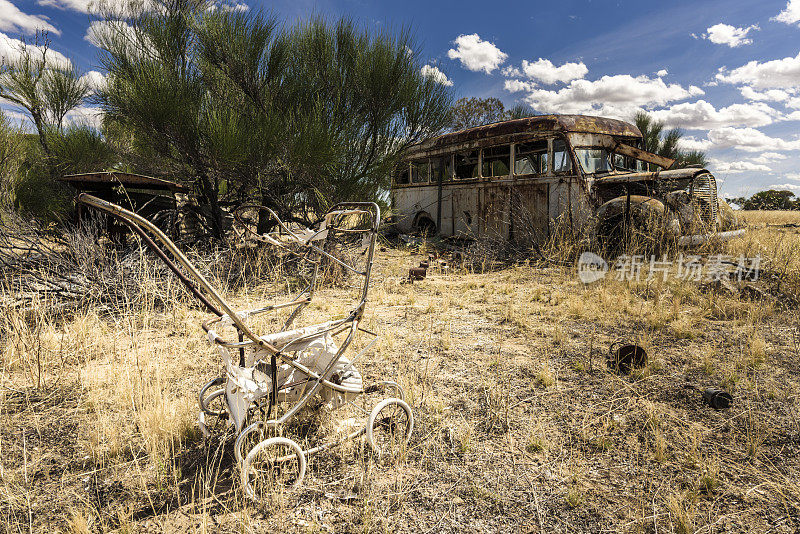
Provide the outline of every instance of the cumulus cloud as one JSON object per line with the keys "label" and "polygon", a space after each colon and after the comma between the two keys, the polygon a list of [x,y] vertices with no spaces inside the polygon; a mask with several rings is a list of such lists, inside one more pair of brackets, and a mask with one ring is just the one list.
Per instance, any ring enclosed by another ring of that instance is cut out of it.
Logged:
{"label": "cumulus cloud", "polygon": [[771,162],[779,160],[783,160],[787,159],[787,155],[775,152],[764,152],[759,156],[751,159],[752,162],[765,164]]}
{"label": "cumulus cloud", "polygon": [[529,78],[537,80],[548,85],[560,82],[565,83],[582,78],[588,73],[588,69],[583,62],[567,62],[562,65],[557,67],[548,59],[539,58],[536,62],[530,62],[526,60],[522,60],[522,72]]}
{"label": "cumulus cloud", "polygon": [[[42,50],[42,47],[38,47],[30,44],[26,44],[20,40],[8,37],[8,36],[0,32],[0,62],[12,62],[17,60],[21,57],[23,52],[26,48]],[[69,68],[72,65],[70,60],[67,57],[51,48],[47,49],[47,58],[50,65]]]}
{"label": "cumulus cloud", "polygon": [[752,43],[752,39],[747,38],[748,32],[760,29],[758,25],[752,25],[744,28],[740,28],[721,23],[713,26],[709,27],[702,37],[716,44],[721,44],[726,45],[732,48]]}
{"label": "cumulus cloud", "polygon": [[447,76],[440,70],[437,67],[426,64],[421,68],[420,72],[423,77],[427,77],[433,79],[434,81],[446,86],[452,86],[453,82],[447,78]]}
{"label": "cumulus cloud", "polygon": [[121,20],[103,20],[101,21],[93,21],[87,29],[84,39],[95,46],[101,47],[104,40],[110,37],[116,32],[121,32],[129,38],[131,43],[137,42],[136,30],[131,25]]}
{"label": "cumulus cloud", "polygon": [[782,113],[763,102],[740,104],[735,104],[716,110],[712,104],[704,100],[699,100],[695,102],[676,104],[667,109],[652,111],[651,115],[658,120],[664,121],[667,126],[694,129],[710,129],[728,126],[744,126],[755,127],[764,126],[780,120]]}
{"label": "cumulus cloud", "polygon": [[512,79],[510,80],[506,80],[504,84],[504,90],[514,93],[515,92],[523,92],[521,91],[529,92],[533,90],[536,84],[533,82],[529,82],[516,79]]}
{"label": "cumulus cloud", "polygon": [[451,59],[458,59],[464,67],[471,71],[483,71],[490,74],[506,61],[508,56],[492,43],[481,39],[478,34],[471,34],[469,35],[459,35],[454,42],[457,48],[448,50],[448,57]]}
{"label": "cumulus cloud", "polygon": [[69,111],[65,117],[65,121],[69,124],[78,125],[87,125],[100,130],[102,123],[103,113],[101,109],[96,107],[80,106],[70,111]]}
{"label": "cumulus cloud", "polygon": [[627,75],[606,75],[595,81],[583,80],[573,80],[568,86],[556,91],[537,89],[530,92],[525,98],[526,102],[539,111],[559,113],[592,113],[628,119],[643,106],[665,105],[667,103],[705,94],[700,88],[691,85],[688,89],[676,84],[667,84],[660,78],[650,78],[644,75],[635,77]]}
{"label": "cumulus cloud", "polygon": [[776,190],[785,190],[800,191],[800,184],[791,184],[785,183],[787,184],[772,184],[766,187],[767,189]]}
{"label": "cumulus cloud", "polygon": [[715,77],[720,81],[733,84],[748,85],[756,89],[769,89],[774,88],[785,89],[800,86],[800,52],[797,56],[763,62],[753,60],[742,66],[729,71],[723,67]]}
{"label": "cumulus cloud", "polygon": [[772,172],[772,169],[766,165],[753,163],[749,161],[738,161],[728,162],[717,160],[711,160],[709,166],[713,172],[722,172],[730,174],[740,173],[750,171]]}
{"label": "cumulus cloud", "polygon": [[786,6],[786,8],[777,15],[770,20],[772,20],[789,24],[794,24],[800,21],[800,0],[789,0]]}
{"label": "cumulus cloud", "polygon": [[725,127],[712,130],[708,132],[708,138],[712,143],[714,148],[729,148],[734,147],[741,150],[752,152],[800,150],[800,140],[789,141],[775,137],[771,137],[754,128],[741,128]]}
{"label": "cumulus cloud", "polygon": [[789,100],[790,96],[790,93],[784,90],[778,89],[771,89],[760,92],[756,91],[750,86],[740,87],[740,91],[743,97],[749,100],[760,101],[771,101],[780,102]]}
{"label": "cumulus cloud", "polygon": [[207,11],[213,12],[219,9],[226,12],[245,12],[250,10],[250,8],[247,4],[235,2],[231,3],[219,2],[214,0],[210,0],[208,4]]}
{"label": "cumulus cloud", "polygon": [[667,75],[668,73],[669,72],[665,69],[661,69],[655,74],[659,77],[663,77]]}
{"label": "cumulus cloud", "polygon": [[106,76],[102,73],[98,71],[93,70],[88,72],[81,77],[93,91],[97,91],[106,87]]}
{"label": "cumulus cloud", "polygon": [[511,77],[518,78],[523,76],[522,72],[516,67],[510,65],[502,68],[501,74],[506,77]]}
{"label": "cumulus cloud", "polygon": [[45,30],[57,35],[61,35],[60,31],[48,21],[48,18],[42,15],[30,15],[23,12],[8,0],[0,0],[0,31],[18,32],[29,35],[33,34],[38,30]]}
{"label": "cumulus cloud", "polygon": [[709,149],[712,145],[711,141],[707,139],[698,139],[692,136],[683,136],[679,141],[680,148],[683,150],[693,151],[695,150],[700,151],[704,151]]}

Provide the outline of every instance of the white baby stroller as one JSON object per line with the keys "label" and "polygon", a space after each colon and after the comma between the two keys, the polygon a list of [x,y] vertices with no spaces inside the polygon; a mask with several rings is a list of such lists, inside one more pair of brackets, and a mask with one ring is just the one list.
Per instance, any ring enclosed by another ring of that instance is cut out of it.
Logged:
{"label": "white baby stroller", "polygon": [[[180,278],[191,292],[217,316],[202,323],[211,344],[217,349],[224,365],[224,375],[207,382],[199,392],[199,425],[208,438],[222,427],[231,427],[235,433],[234,453],[241,470],[241,481],[247,496],[258,500],[276,490],[295,489],[304,481],[307,456],[364,435],[370,448],[379,456],[395,455],[407,445],[414,426],[413,414],[398,383],[384,380],[365,387],[363,378],[355,364],[374,344],[378,335],[361,326],[367,300],[381,210],[373,203],[347,203],[337,205],[311,229],[282,222],[272,210],[258,206],[243,206],[234,214],[247,235],[274,246],[295,258],[297,269],[305,269],[307,284],[288,302],[235,312],[168,237],[150,222],[132,212],[87,194],[80,194],[77,201],[117,217],[138,234]],[[297,327],[293,326],[304,308],[311,303],[320,280],[320,268],[333,269],[357,281],[357,296],[352,307],[338,319]],[[312,426],[300,442],[314,444],[306,447],[285,433],[291,421],[308,412],[330,414],[346,412],[339,424],[333,423],[335,439],[316,441],[308,436],[323,425]],[[261,336],[250,327],[259,315],[280,310],[289,314],[277,331]],[[246,212],[257,212],[272,230],[259,235],[246,220]],[[345,355],[360,333],[375,338],[350,359]],[[160,242],[173,259],[153,241],[150,235]]]}

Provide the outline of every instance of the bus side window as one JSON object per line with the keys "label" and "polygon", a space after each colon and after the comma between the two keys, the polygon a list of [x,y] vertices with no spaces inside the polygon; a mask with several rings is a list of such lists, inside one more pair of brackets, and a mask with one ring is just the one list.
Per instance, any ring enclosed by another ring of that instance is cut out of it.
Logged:
{"label": "bus side window", "polygon": [[455,179],[466,179],[477,178],[479,169],[478,164],[479,150],[474,150],[469,152],[457,153],[455,156]]}
{"label": "bus side window", "polygon": [[515,154],[514,175],[535,175],[547,173],[547,140],[517,144],[515,148]]}
{"label": "bus side window", "polygon": [[510,153],[510,145],[504,145],[483,149],[482,177],[503,177],[509,175]]}
{"label": "bus side window", "polygon": [[450,156],[443,156],[445,157],[433,158],[431,160],[431,175],[430,177],[431,183],[438,183],[450,180],[452,174],[451,167],[451,160]]}
{"label": "bus side window", "polygon": [[396,185],[401,185],[409,183],[409,165],[406,163],[402,163],[397,166],[395,173],[394,181]]}
{"label": "bus side window", "polygon": [[424,161],[412,162],[411,167],[411,182],[416,184],[419,183],[427,183],[429,174],[428,167],[428,160],[422,160]]}
{"label": "bus side window", "polygon": [[572,168],[570,155],[565,141],[560,139],[555,139],[553,142],[553,161],[554,165],[553,172],[568,172]]}

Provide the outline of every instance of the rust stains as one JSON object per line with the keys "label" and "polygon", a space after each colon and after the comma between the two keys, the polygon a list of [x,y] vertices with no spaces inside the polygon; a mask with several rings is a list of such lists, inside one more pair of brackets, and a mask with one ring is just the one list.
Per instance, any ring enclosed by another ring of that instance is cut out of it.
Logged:
{"label": "rust stains", "polygon": [[498,136],[544,132],[574,132],[604,134],[617,136],[641,138],[641,132],[633,125],[623,121],[600,117],[581,115],[543,115],[494,123],[445,134],[419,144],[420,148],[432,149],[448,145],[473,142],[488,138],[494,138]]}

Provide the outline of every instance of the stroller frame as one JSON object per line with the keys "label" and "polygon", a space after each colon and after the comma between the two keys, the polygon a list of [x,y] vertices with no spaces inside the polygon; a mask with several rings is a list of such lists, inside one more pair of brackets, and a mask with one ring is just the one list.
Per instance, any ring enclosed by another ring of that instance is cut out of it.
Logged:
{"label": "stroller frame", "polygon": [[[406,446],[413,430],[414,418],[400,385],[391,381],[380,381],[366,387],[353,364],[376,343],[379,335],[360,326],[367,302],[381,210],[375,203],[351,202],[337,204],[311,230],[306,228],[292,229],[269,208],[253,205],[242,206],[234,212],[235,219],[256,239],[278,247],[311,264],[312,271],[309,284],[288,301],[236,312],[171,240],[154,224],[135,213],[83,192],[76,201],[118,218],[142,238],[186,286],[189,291],[215,315],[201,324],[209,340],[222,356],[226,370],[225,375],[208,381],[199,391],[199,424],[204,436],[210,437],[212,423],[224,420],[235,428],[234,454],[241,468],[241,478],[246,494],[253,499],[261,498],[253,485],[260,474],[255,461],[260,454],[272,455],[266,463],[274,471],[294,459],[297,465],[294,481],[283,488],[294,489],[301,485],[306,469],[306,457],[364,435],[372,450],[381,457],[389,451],[376,434],[385,431],[396,445]],[[250,447],[249,436],[271,431],[277,434],[299,412],[322,398],[332,410],[349,403],[364,412],[351,400],[366,393],[382,392],[393,389],[396,394],[379,401],[368,414],[366,425],[336,441],[305,449],[291,439],[278,435],[261,440]],[[293,322],[312,301],[318,281],[320,265],[323,258],[363,278],[359,300],[346,317],[289,331]],[[360,270],[329,253],[324,245],[331,231],[361,235],[366,255],[365,267]],[[280,331],[259,337],[246,322],[248,317],[285,308],[292,309]],[[276,230],[259,235],[241,219],[244,209],[266,210]],[[371,222],[368,228],[347,229],[330,226],[335,221],[351,215],[366,217]],[[374,337],[351,361],[344,355],[359,332]],[[235,329],[239,340],[224,339],[217,331],[218,327]],[[341,347],[336,347],[332,337],[347,332]],[[280,402],[287,402],[292,405],[277,417]],[[221,410],[210,407],[224,397],[225,402]],[[272,448],[285,448],[289,454],[270,453]],[[288,248],[289,242],[298,247],[303,253]],[[256,411],[261,411],[262,419],[256,419]],[[238,362],[230,355],[238,353]]]}

